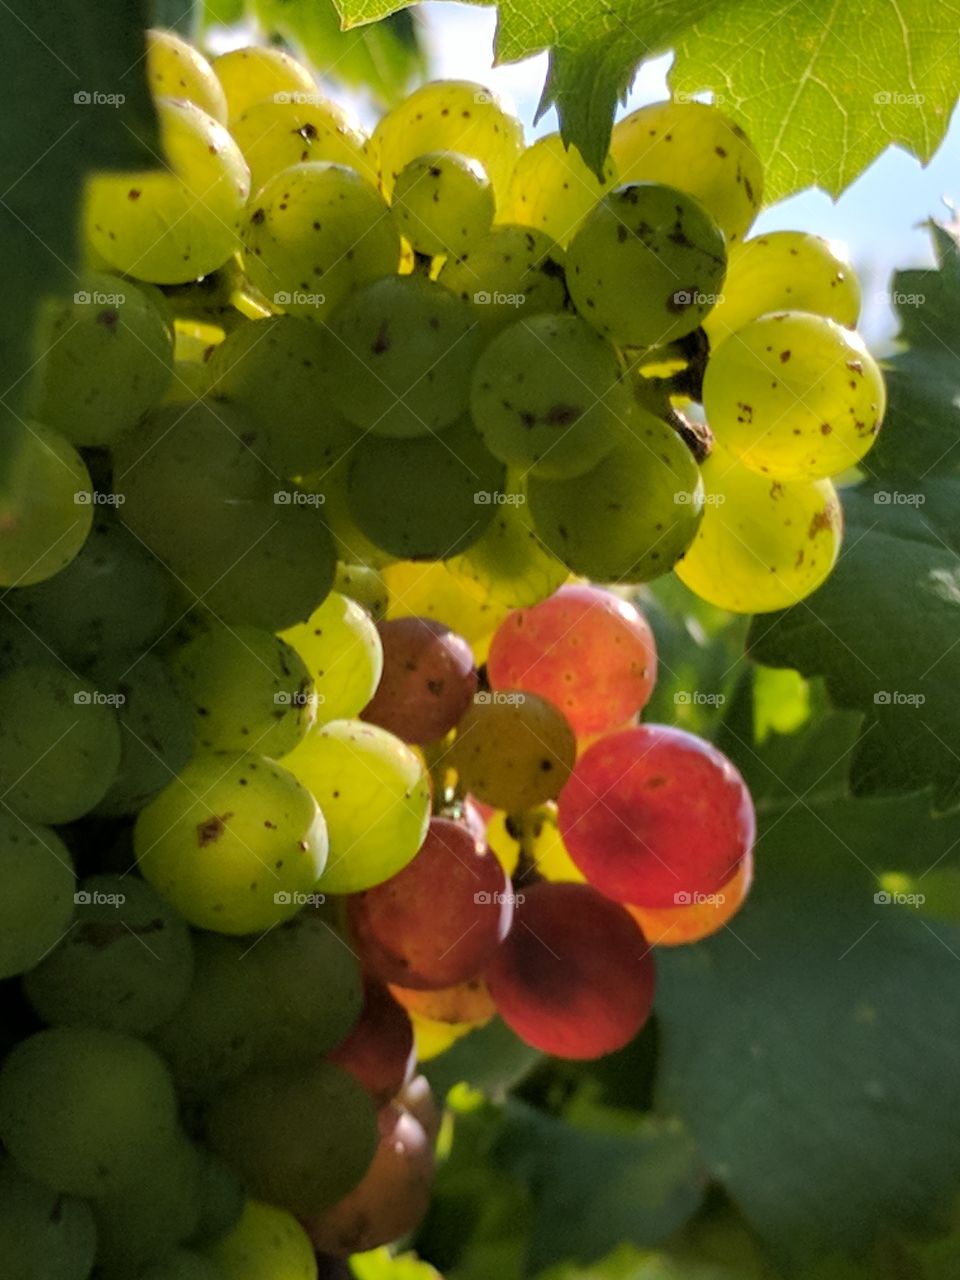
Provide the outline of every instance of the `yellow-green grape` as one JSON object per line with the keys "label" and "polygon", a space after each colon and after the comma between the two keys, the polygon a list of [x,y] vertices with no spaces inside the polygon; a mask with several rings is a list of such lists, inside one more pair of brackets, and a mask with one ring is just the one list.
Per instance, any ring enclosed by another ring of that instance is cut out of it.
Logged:
{"label": "yellow-green grape", "polygon": [[361,563],[339,562],[334,585],[334,591],[356,602],[377,622],[385,617],[389,596],[387,585],[382,575],[377,569]]}
{"label": "yellow-green grape", "polygon": [[684,558],[675,567],[676,575],[695,593],[715,606],[739,613],[760,613],[788,607],[814,592],[828,576],[836,560],[842,540],[842,510],[833,484],[827,479],[779,481],[761,475],[744,467],[727,451],[717,444],[701,469],[706,493],[704,516],[697,535]]}
{"label": "yellow-green grape", "polygon": [[786,309],[826,316],[849,328],[856,326],[860,308],[860,286],[852,267],[836,246],[823,238],[806,232],[780,231],[752,238],[731,247],[722,295],[704,321],[704,328],[713,346],[762,315]]}
{"label": "yellow-green grape", "polygon": [[381,118],[370,139],[370,153],[378,168],[381,190],[389,199],[400,173],[409,162],[422,154],[440,149],[458,153],[478,161],[491,182],[499,207],[506,198],[511,174],[523,147],[523,129],[519,120],[506,112],[492,93],[479,84],[466,81],[448,80],[431,82],[419,88]]}
{"label": "yellow-green grape", "polygon": [[352,440],[336,464],[301,479],[297,486],[306,492],[315,493],[322,506],[324,520],[334,541],[337,555],[340,560],[380,570],[397,558],[379,547],[361,530],[349,507],[349,477],[350,469],[360,445],[361,438],[354,428],[350,428]]}
{"label": "yellow-green grape", "polygon": [[484,350],[473,371],[470,400],[471,417],[487,447],[499,460],[542,477],[564,478],[585,473],[611,451],[621,433],[631,397],[625,383],[621,383],[618,355],[609,343],[578,316],[541,314],[521,319],[497,335]]}
{"label": "yellow-green grape", "polygon": [[311,103],[317,95],[316,82],[308,69],[279,48],[264,46],[247,46],[222,54],[213,60],[212,67],[223,89],[227,103],[229,120],[234,121],[249,108],[264,101]]}
{"label": "yellow-green grape", "polygon": [[562,249],[544,233],[530,228],[504,225],[493,227],[488,234],[459,259],[446,261],[438,280],[471,306],[473,320],[485,334],[493,333],[520,318],[544,312],[555,313],[563,309],[566,298]]}
{"label": "yellow-green grape", "polygon": [[494,812],[487,825],[487,842],[508,874],[514,876],[522,852],[538,874],[548,881],[557,882],[584,883],[586,878],[570,857],[559,829],[556,804],[551,801],[519,815],[511,815],[501,811]]}
{"label": "yellow-green grape", "polygon": [[239,1222],[222,1240],[206,1249],[205,1254],[217,1267],[217,1276],[227,1280],[317,1280],[318,1270],[316,1255],[308,1235],[293,1215],[272,1205],[248,1199]]}
{"label": "yellow-green grape", "polygon": [[501,221],[537,228],[562,246],[567,245],[590,210],[617,183],[617,169],[609,155],[604,164],[602,182],[586,164],[575,147],[566,147],[559,132],[541,137],[522,153],[515,167]]}
{"label": "yellow-green grape", "polygon": [[311,162],[284,169],[268,181],[250,204],[243,229],[244,259],[250,280],[276,307],[323,322],[343,299],[360,286],[397,270],[400,256],[400,241],[385,203],[373,186],[352,169],[324,162]]}
{"label": "yellow-green grape", "polygon": [[481,599],[471,583],[465,580],[462,574],[450,571],[447,564],[456,564],[457,560],[445,562],[417,562],[400,560],[384,569],[382,574],[390,595],[386,617],[418,616],[434,618],[445,624],[469,641],[479,662],[483,661],[493,632],[509,611],[509,607],[491,599]]}
{"label": "yellow-green grape", "polygon": [[74,906],[75,877],[71,856],[66,846],[55,832],[43,826],[28,824],[7,809],[0,813],[0,873],[4,887],[0,903],[0,980],[32,969],[68,930]]}
{"label": "yellow-green grape", "polygon": [[327,835],[323,817],[313,797],[289,771],[264,756],[199,755],[139,814],[134,835],[134,848],[142,874],[193,926],[229,934],[257,933],[292,917],[300,910],[324,869],[327,851]]}
{"label": "yellow-green grape", "polygon": [[295,164],[313,161],[329,161],[355,169],[369,179],[375,178],[364,150],[365,138],[359,126],[346,110],[331,100],[315,95],[307,102],[300,101],[296,95],[279,100],[275,98],[253,104],[232,121],[230,130],[251,171],[251,192],[256,193],[276,173]]}
{"label": "yellow-green grape", "polygon": [[44,581],[63,569],[75,558],[89,535],[93,521],[93,497],[89,472],[80,455],[60,433],[35,423],[13,421],[4,424],[4,439],[0,449],[0,587],[23,587]]}
{"label": "yellow-green grape", "polygon": [[691,452],[676,433],[664,422],[637,407],[631,409],[626,436],[590,473],[567,480],[545,480],[531,476],[528,485],[528,498],[535,531],[548,548],[570,569],[597,582],[645,582],[667,572],[690,546],[702,514],[703,484]]}
{"label": "yellow-green grape", "polygon": [[284,632],[283,639],[299,656],[309,673],[314,691],[317,718],[319,722],[356,717],[371,699],[379,682],[383,667],[383,651],[378,631],[369,614],[352,599],[333,591],[305,622]]}
{"label": "yellow-green grape", "polygon": [[651,182],[619,186],[594,207],[567,248],[566,278],[571,297],[583,318],[613,341],[630,346],[658,346],[675,340],[697,329],[719,296],[727,264],[723,234],[698,201],[674,187]]}
{"label": "yellow-green grape", "polygon": [[702,397],[708,421],[717,439],[745,465],[765,475],[787,480],[835,475],[860,461],[872,446],[879,431],[887,401],[882,373],[859,335],[824,317],[801,312],[784,312],[758,318],[725,340],[709,358]]}
{"label": "yellow-green grape", "polygon": [[668,101],[645,106],[627,116],[614,127],[610,151],[622,182],[653,181],[671,183],[699,200],[731,244],[744,237],[762,205],[763,181],[762,163],[743,129],[710,104]]}
{"label": "yellow-green grape", "polygon": [[227,100],[222,86],[209,62],[195,47],[172,32],[154,28],[146,32],[147,54],[146,61],[147,81],[153,95],[157,98],[167,97],[181,99],[191,102],[221,124],[226,124],[228,119]]}
{"label": "yellow-green grape", "polygon": [[414,158],[398,174],[392,195],[393,216],[398,229],[417,252],[429,255],[446,254],[459,258],[489,232],[495,212],[495,199],[491,184],[479,162],[455,152],[433,151]]}
{"label": "yellow-green grape", "polygon": [[557,796],[568,778],[576,756],[576,742],[573,732],[562,713],[546,700],[528,692],[477,694],[473,705],[460,722],[447,761],[458,774],[462,788],[483,802],[508,812],[520,812]]}
{"label": "yellow-green grape", "polygon": [[325,813],[330,842],[330,858],[319,888],[324,892],[340,894],[357,892],[389,879],[411,861],[423,842],[429,821],[431,800],[429,776],[419,755],[389,732],[357,720],[338,720],[316,728],[282,763],[313,793]]}
{"label": "yellow-green grape", "polygon": [[112,267],[137,279],[166,284],[182,283],[200,278],[222,266],[238,248],[238,224],[249,194],[249,172],[241,152],[224,127],[192,103],[167,98],[157,103],[162,151],[167,167],[133,173],[97,173],[89,179],[86,195],[85,223],[88,240]]}

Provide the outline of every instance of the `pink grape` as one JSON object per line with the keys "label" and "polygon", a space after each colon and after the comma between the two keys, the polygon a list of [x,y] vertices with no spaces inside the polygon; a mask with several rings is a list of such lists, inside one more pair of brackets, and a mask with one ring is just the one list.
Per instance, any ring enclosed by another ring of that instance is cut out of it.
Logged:
{"label": "pink grape", "polygon": [[383,648],[383,674],[372,699],[361,716],[410,743],[425,744],[441,738],[458,723],[470,705],[477,688],[477,674],[471,649],[465,639],[434,619],[419,617],[403,617],[378,623],[378,629]]}
{"label": "pink grape", "polygon": [[365,983],[364,1003],[359,1019],[345,1039],[328,1056],[329,1060],[343,1069],[368,1090],[376,1105],[383,1105],[396,1096],[412,1076],[416,1060],[412,1025],[407,1012],[381,983],[368,979]]}

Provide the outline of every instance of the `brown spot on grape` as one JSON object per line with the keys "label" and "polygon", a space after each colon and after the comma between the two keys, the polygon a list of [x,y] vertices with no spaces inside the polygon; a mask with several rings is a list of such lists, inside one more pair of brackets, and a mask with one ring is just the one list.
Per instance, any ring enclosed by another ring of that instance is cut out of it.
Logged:
{"label": "brown spot on grape", "polygon": [[197,824],[198,847],[204,848],[220,839],[226,830],[226,823],[233,815],[232,811],[221,815],[214,815],[205,821]]}

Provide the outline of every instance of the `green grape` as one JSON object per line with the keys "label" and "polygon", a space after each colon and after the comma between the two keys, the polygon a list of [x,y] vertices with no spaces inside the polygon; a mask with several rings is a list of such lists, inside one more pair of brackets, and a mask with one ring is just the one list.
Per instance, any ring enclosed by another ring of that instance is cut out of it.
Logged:
{"label": "green grape", "polygon": [[389,732],[357,720],[339,720],[316,728],[283,763],[315,795],[327,819],[330,842],[330,860],[319,887],[323,892],[338,894],[358,892],[388,879],[411,861],[421,846],[429,823],[431,798],[429,776],[419,755]]}
{"label": "green grape", "polygon": [[0,809],[0,881],[5,889],[0,899],[0,980],[29,970],[41,960],[69,929],[74,907],[75,876],[71,856],[66,846],[55,832],[44,827],[28,825],[11,812]]}
{"label": "green grape", "polygon": [[674,571],[693,592],[713,605],[739,613],[760,613],[789,607],[814,592],[828,576],[836,560],[842,539],[842,510],[835,490],[829,479],[774,481],[739,464],[732,454],[717,445],[701,468],[706,496],[704,516],[693,543]]}
{"label": "green grape", "polygon": [[618,187],[593,208],[570,243],[566,261],[566,281],[579,314],[602,333],[621,345],[646,347],[664,345],[688,334],[697,328],[719,297],[727,263],[723,234],[697,200],[672,186],[643,182]]}
{"label": "green grape", "polygon": [[526,227],[505,225],[495,227],[459,259],[447,261],[439,275],[439,282],[456,294],[471,307],[471,316],[486,336],[519,319],[543,312],[554,313],[563,310],[566,300],[562,249],[543,233]]}
{"label": "green grape", "polygon": [[604,164],[602,182],[583,160],[575,147],[566,147],[559,132],[539,138],[522,153],[513,172],[502,220],[538,229],[562,246],[567,244],[591,209],[617,182],[616,166],[608,155]]}
{"label": "green grape", "polygon": [[305,95],[290,95],[286,99],[275,97],[252,105],[231,122],[231,132],[251,171],[251,192],[256,193],[277,173],[296,164],[314,161],[332,162],[355,170],[371,181],[375,181],[375,174],[364,151],[365,137],[357,123],[342,106],[314,93],[307,103],[301,100]]}
{"label": "green grape", "polygon": [[210,1260],[190,1250],[176,1249],[165,1257],[151,1263],[138,1273],[138,1280],[224,1280],[224,1273]]}
{"label": "green grape", "polygon": [[315,720],[318,701],[315,684],[302,658],[287,641],[267,631],[242,625],[230,628],[218,626],[193,638],[175,653],[173,668],[193,707],[196,743],[200,749],[232,752],[255,751],[266,756],[281,756],[292,750],[305,735]]}
{"label": "green grape", "polygon": [[95,810],[99,814],[117,816],[136,812],[151,800],[186,764],[192,755],[194,738],[191,708],[168,666],[157,656],[147,653],[135,658],[117,657],[97,663],[90,672],[98,688],[118,695],[117,712],[121,736],[121,757],[116,777]]}
{"label": "green grape", "polygon": [[860,286],[852,267],[837,247],[826,240],[806,232],[781,231],[755,237],[733,246],[730,250],[723,294],[704,322],[704,328],[713,346],[762,315],[787,308],[827,316],[844,326],[855,327],[860,309]]}
{"label": "green grape", "polygon": [[268,180],[251,203],[243,227],[244,263],[250,280],[277,308],[323,322],[343,299],[362,285],[397,270],[401,246],[384,201],[371,184],[351,168],[324,162],[310,162],[285,168]]}
{"label": "green grape", "polygon": [[385,617],[388,597],[386,584],[379,570],[363,564],[338,563],[334,591],[359,604],[374,620],[378,621]]}
{"label": "green grape", "polygon": [[191,102],[221,124],[226,124],[228,119],[227,103],[223,88],[210,63],[195,47],[171,31],[153,28],[146,32],[147,53],[146,60],[147,81],[152,94],[158,98],[167,97],[181,99]]}
{"label": "green grape", "polygon": [[405,441],[366,439],[358,446],[349,474],[348,498],[351,513],[364,534],[377,545],[397,557],[412,559],[440,559],[458,554],[478,539],[492,519],[495,504],[505,488],[505,467],[488,452],[468,420],[446,430],[442,436]]}
{"label": "green grape", "polygon": [[609,453],[623,431],[622,420],[629,411],[630,392],[621,381],[617,352],[594,330],[577,316],[540,314],[519,320],[496,336],[484,350],[473,371],[470,404],[472,418],[487,448],[500,460],[546,478],[564,478],[585,473]]}
{"label": "green grape", "polygon": [[0,789],[5,805],[30,821],[57,824],[70,822],[88,812],[102,799],[117,773],[121,751],[120,729],[108,696],[53,663],[38,663],[12,670],[0,678]]}
{"label": "green grape", "polygon": [[317,1280],[318,1268],[316,1256],[309,1237],[293,1215],[275,1206],[251,1200],[247,1202],[241,1220],[229,1235],[206,1252],[217,1265],[224,1280]]}
{"label": "green grape", "polygon": [[455,152],[432,151],[413,158],[398,174],[392,194],[393,216],[398,229],[406,238],[416,252],[429,255],[448,254],[458,258],[489,232],[495,212],[494,193],[486,174],[478,162]]}
{"label": "green grape", "polygon": [[449,765],[457,771],[462,788],[486,803],[509,812],[520,812],[557,796],[570,773],[576,757],[576,739],[563,714],[549,702],[533,693],[498,693],[477,694],[473,705],[459,723],[455,740],[447,758]]}
{"label": "green grape", "polygon": [[104,273],[86,273],[72,299],[52,298],[41,309],[35,339],[36,362],[33,367],[29,401],[31,414],[77,445],[108,445],[121,430],[136,423],[142,414],[161,401],[171,381],[173,366],[173,328],[161,297],[122,278]]}
{"label": "green grape", "polygon": [[229,121],[234,121],[245,111],[262,101],[311,101],[317,92],[316,82],[308,69],[279,48],[267,46],[247,46],[222,54],[213,60],[212,67],[220,82],[227,100]]}
{"label": "green grape", "polygon": [[540,539],[574,572],[598,582],[645,582],[668,571],[686,551],[696,532],[703,508],[703,486],[696,463],[686,445],[668,425],[637,407],[631,411],[627,437],[596,467],[584,476],[564,481],[546,481],[532,476],[527,489],[533,525]]}
{"label": "green grape", "polygon": [[410,161],[425,153],[440,150],[456,152],[479,162],[491,182],[499,205],[505,200],[511,174],[523,147],[523,129],[518,119],[504,111],[492,93],[478,84],[466,81],[449,80],[431,82],[417,89],[381,118],[370,139],[370,152],[377,165],[382,190],[389,199],[400,173]]}
{"label": "green grape", "polygon": [[383,666],[383,651],[378,631],[368,613],[353,600],[333,591],[307,621],[285,632],[282,638],[296,651],[308,670],[316,692],[317,719],[321,722],[358,716],[372,697],[381,677]]}
{"label": "green grape", "polygon": [[17,421],[4,423],[4,440],[0,450],[0,527],[4,532],[0,545],[0,587],[22,587],[41,582],[55,575],[76,557],[91,530],[93,515],[92,492],[89,472],[79,454],[62,435],[38,424]]}
{"label": "green grape", "polygon": [[249,195],[249,172],[240,151],[224,127],[191,102],[163,98],[157,103],[161,145],[167,166],[135,173],[102,173],[93,175],[87,185],[85,216],[86,235],[95,250],[115,269],[138,279],[167,284],[177,284],[200,278],[222,266],[238,248],[238,222]]}
{"label": "green grape", "polygon": [[382,570],[396,558],[371,541],[361,529],[351,512],[349,500],[349,479],[350,469],[360,444],[360,438],[355,429],[351,428],[352,443],[336,466],[312,474],[299,482],[304,491],[316,494],[323,507],[324,519],[333,538],[338,558]]}
{"label": "green grape", "polygon": [[45,1023],[52,1026],[90,1026],[136,1034],[148,1031],[170,1018],[186,997],[191,982],[193,961],[190,934],[185,922],[145,883],[134,875],[96,875],[83,880],[77,893],[74,925],[53,951],[25,978],[25,990],[30,1003]]}
{"label": "green grape", "polygon": [[730,244],[744,237],[762,205],[763,173],[760,159],[742,128],[712,106],[696,102],[681,103],[668,101],[641,107],[614,126],[611,142],[611,156],[623,182],[667,182],[695,197],[719,226]]}
{"label": "green grape", "polygon": [[177,1135],[177,1104],[170,1076],[160,1058],[143,1042],[117,1033],[87,1028],[54,1028],[30,1036],[13,1047],[0,1069],[0,1136],[8,1152],[27,1174],[54,1190],[89,1197],[115,1194],[134,1184],[154,1160],[160,1157]]}
{"label": "green grape", "polygon": [[439,284],[418,276],[388,276],[355,293],[341,306],[331,324],[341,346],[329,372],[329,395],[340,412],[359,428],[379,436],[409,439],[437,432],[453,423],[467,408],[469,377],[480,345],[469,308]]}
{"label": "green grape", "polygon": [[200,1162],[197,1191],[197,1226],[190,1240],[190,1244],[200,1247],[213,1243],[221,1239],[236,1226],[243,1212],[245,1193],[238,1175],[217,1155],[205,1147],[199,1147]]}
{"label": "green grape", "polygon": [[335,1203],[360,1181],[374,1155],[378,1138],[376,1113],[369,1093],[348,1074],[332,1064],[320,1061],[283,1069],[253,1071],[221,1093],[212,1104],[208,1124],[208,1143],[240,1174],[253,1195],[303,1216],[318,1212]]}
{"label": "green grape", "polygon": [[704,409],[716,438],[745,465],[758,472],[784,480],[825,477],[838,473],[858,463],[874,444],[885,411],[886,395],[882,373],[859,335],[824,317],[801,312],[781,312],[752,321],[718,347],[709,360],[703,388]]}
{"label": "green grape", "polygon": [[64,1196],[31,1180],[6,1157],[0,1163],[0,1248],[5,1274],[13,1280],[87,1280],[93,1268],[96,1245],[96,1232],[90,1208],[83,1200]]}

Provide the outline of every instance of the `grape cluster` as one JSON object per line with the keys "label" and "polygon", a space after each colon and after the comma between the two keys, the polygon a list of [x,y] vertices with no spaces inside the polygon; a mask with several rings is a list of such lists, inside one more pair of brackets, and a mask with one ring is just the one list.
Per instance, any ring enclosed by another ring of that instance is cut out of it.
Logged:
{"label": "grape cluster", "polygon": [[0,518],[0,1001],[5,1023],[0,1079],[0,1252],[23,1280],[316,1280],[319,1256],[371,1249],[411,1231],[427,1207],[438,1112],[415,1065],[496,1016],[541,1052],[585,1060],[619,1049],[641,1031],[654,1004],[654,948],[694,942],[727,924],[750,890],[755,816],[736,768],[709,743],[673,727],[639,721],[657,680],[654,635],[624,588],[671,571],[712,604],[746,612],[777,609],[813,592],[832,567],[842,530],[832,476],[862,459],[883,417],[883,379],[854,332],[859,290],[848,265],[822,240],[795,232],[745,238],[762,200],[762,171],[748,138],[712,106],[658,103],[620,122],[600,177],[553,134],[524,149],[521,124],[478,84],[428,83],[383,117],[369,136],[282,50],[251,46],[208,60],[174,34],[149,32],[146,71],[157,105],[164,167],[91,177],[83,212],[84,268],[72,297],[44,301],[29,376],[29,417],[12,429]]}

